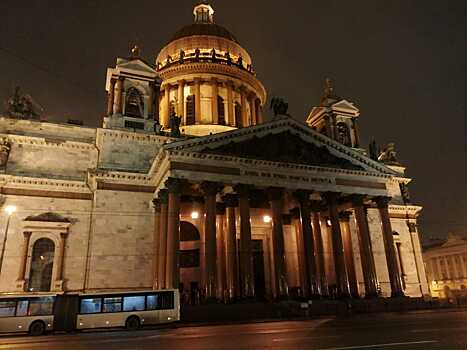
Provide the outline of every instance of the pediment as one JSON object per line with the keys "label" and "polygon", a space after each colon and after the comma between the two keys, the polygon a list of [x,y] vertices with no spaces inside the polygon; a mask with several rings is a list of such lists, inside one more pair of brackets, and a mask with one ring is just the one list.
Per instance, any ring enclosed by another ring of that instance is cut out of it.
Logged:
{"label": "pediment", "polygon": [[140,59],[134,59],[129,61],[118,64],[118,68],[126,70],[126,69],[149,73],[149,74],[153,75],[157,74],[154,68],[150,65],[144,61]]}
{"label": "pediment", "polygon": [[24,221],[35,222],[51,222],[66,223],[70,223],[69,219],[65,218],[58,214],[50,212],[46,212],[38,215],[33,216],[29,216],[24,219]]}
{"label": "pediment", "polygon": [[358,114],[359,112],[358,108],[356,108],[354,104],[344,99],[332,104],[331,108],[334,110],[340,110],[345,112],[354,114]]}
{"label": "pediment", "polygon": [[176,150],[204,153],[276,162],[289,163],[332,168],[359,170],[370,172],[393,173],[390,169],[358,152],[316,132],[306,125],[291,118],[283,118],[258,125],[217,134],[197,138],[190,140],[173,142],[164,146],[167,151]]}

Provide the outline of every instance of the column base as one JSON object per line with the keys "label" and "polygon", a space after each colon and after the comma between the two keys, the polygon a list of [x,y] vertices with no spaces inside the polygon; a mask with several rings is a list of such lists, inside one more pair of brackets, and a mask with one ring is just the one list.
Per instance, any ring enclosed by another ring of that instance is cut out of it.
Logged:
{"label": "column base", "polygon": [[407,296],[403,293],[405,292],[397,292],[395,293],[391,293],[391,298],[407,298]]}
{"label": "column base", "polygon": [[63,280],[56,280],[53,285],[53,291],[63,291],[64,282],[66,281]]}

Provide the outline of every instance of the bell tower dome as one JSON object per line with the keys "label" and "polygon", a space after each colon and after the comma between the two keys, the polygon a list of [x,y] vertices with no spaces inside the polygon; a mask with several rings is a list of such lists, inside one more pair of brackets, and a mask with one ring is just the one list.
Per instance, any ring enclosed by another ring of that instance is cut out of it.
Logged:
{"label": "bell tower dome", "polygon": [[249,54],[239,43],[235,36],[226,29],[214,22],[214,8],[206,2],[201,2],[193,8],[194,21],[178,30],[156,56],[156,70],[162,81],[159,102],[159,122],[166,129],[169,125],[170,116],[174,114],[181,117],[181,131],[186,134],[200,136],[258,124],[263,121],[262,109],[266,102],[266,90],[254,72],[252,60]]}

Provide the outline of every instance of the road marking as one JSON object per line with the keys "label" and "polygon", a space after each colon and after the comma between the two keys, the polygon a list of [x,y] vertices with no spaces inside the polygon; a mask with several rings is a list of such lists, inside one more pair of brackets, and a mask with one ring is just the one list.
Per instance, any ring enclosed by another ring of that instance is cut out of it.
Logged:
{"label": "road marking", "polygon": [[309,339],[313,339],[332,338],[338,338],[341,336],[335,335],[331,335],[329,336],[311,336],[297,337],[279,338],[275,338],[271,340],[274,342],[280,342],[291,341]]}
{"label": "road marking", "polygon": [[317,349],[320,350],[341,350],[358,349],[371,348],[386,347],[397,346],[406,345],[427,344],[433,343],[437,343],[440,341],[434,340],[428,340],[430,341],[425,341],[403,342],[391,343],[377,344],[365,345],[355,346],[339,347],[327,348]]}

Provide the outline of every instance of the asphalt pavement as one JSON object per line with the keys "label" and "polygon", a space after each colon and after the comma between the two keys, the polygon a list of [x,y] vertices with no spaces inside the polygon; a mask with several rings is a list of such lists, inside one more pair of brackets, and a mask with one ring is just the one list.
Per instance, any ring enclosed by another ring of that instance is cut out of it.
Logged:
{"label": "asphalt pavement", "polygon": [[327,318],[311,320],[293,321],[260,322],[244,324],[214,325],[176,325],[162,329],[144,329],[131,332],[120,330],[92,331],[67,334],[54,334],[38,337],[23,335],[0,335],[0,349],[67,350],[106,350],[187,349],[193,350],[208,349],[216,350],[266,349],[346,350],[355,349],[421,349],[425,350],[438,349],[467,349],[467,310],[454,311],[425,311],[401,313],[370,314],[351,316],[344,318]]}

